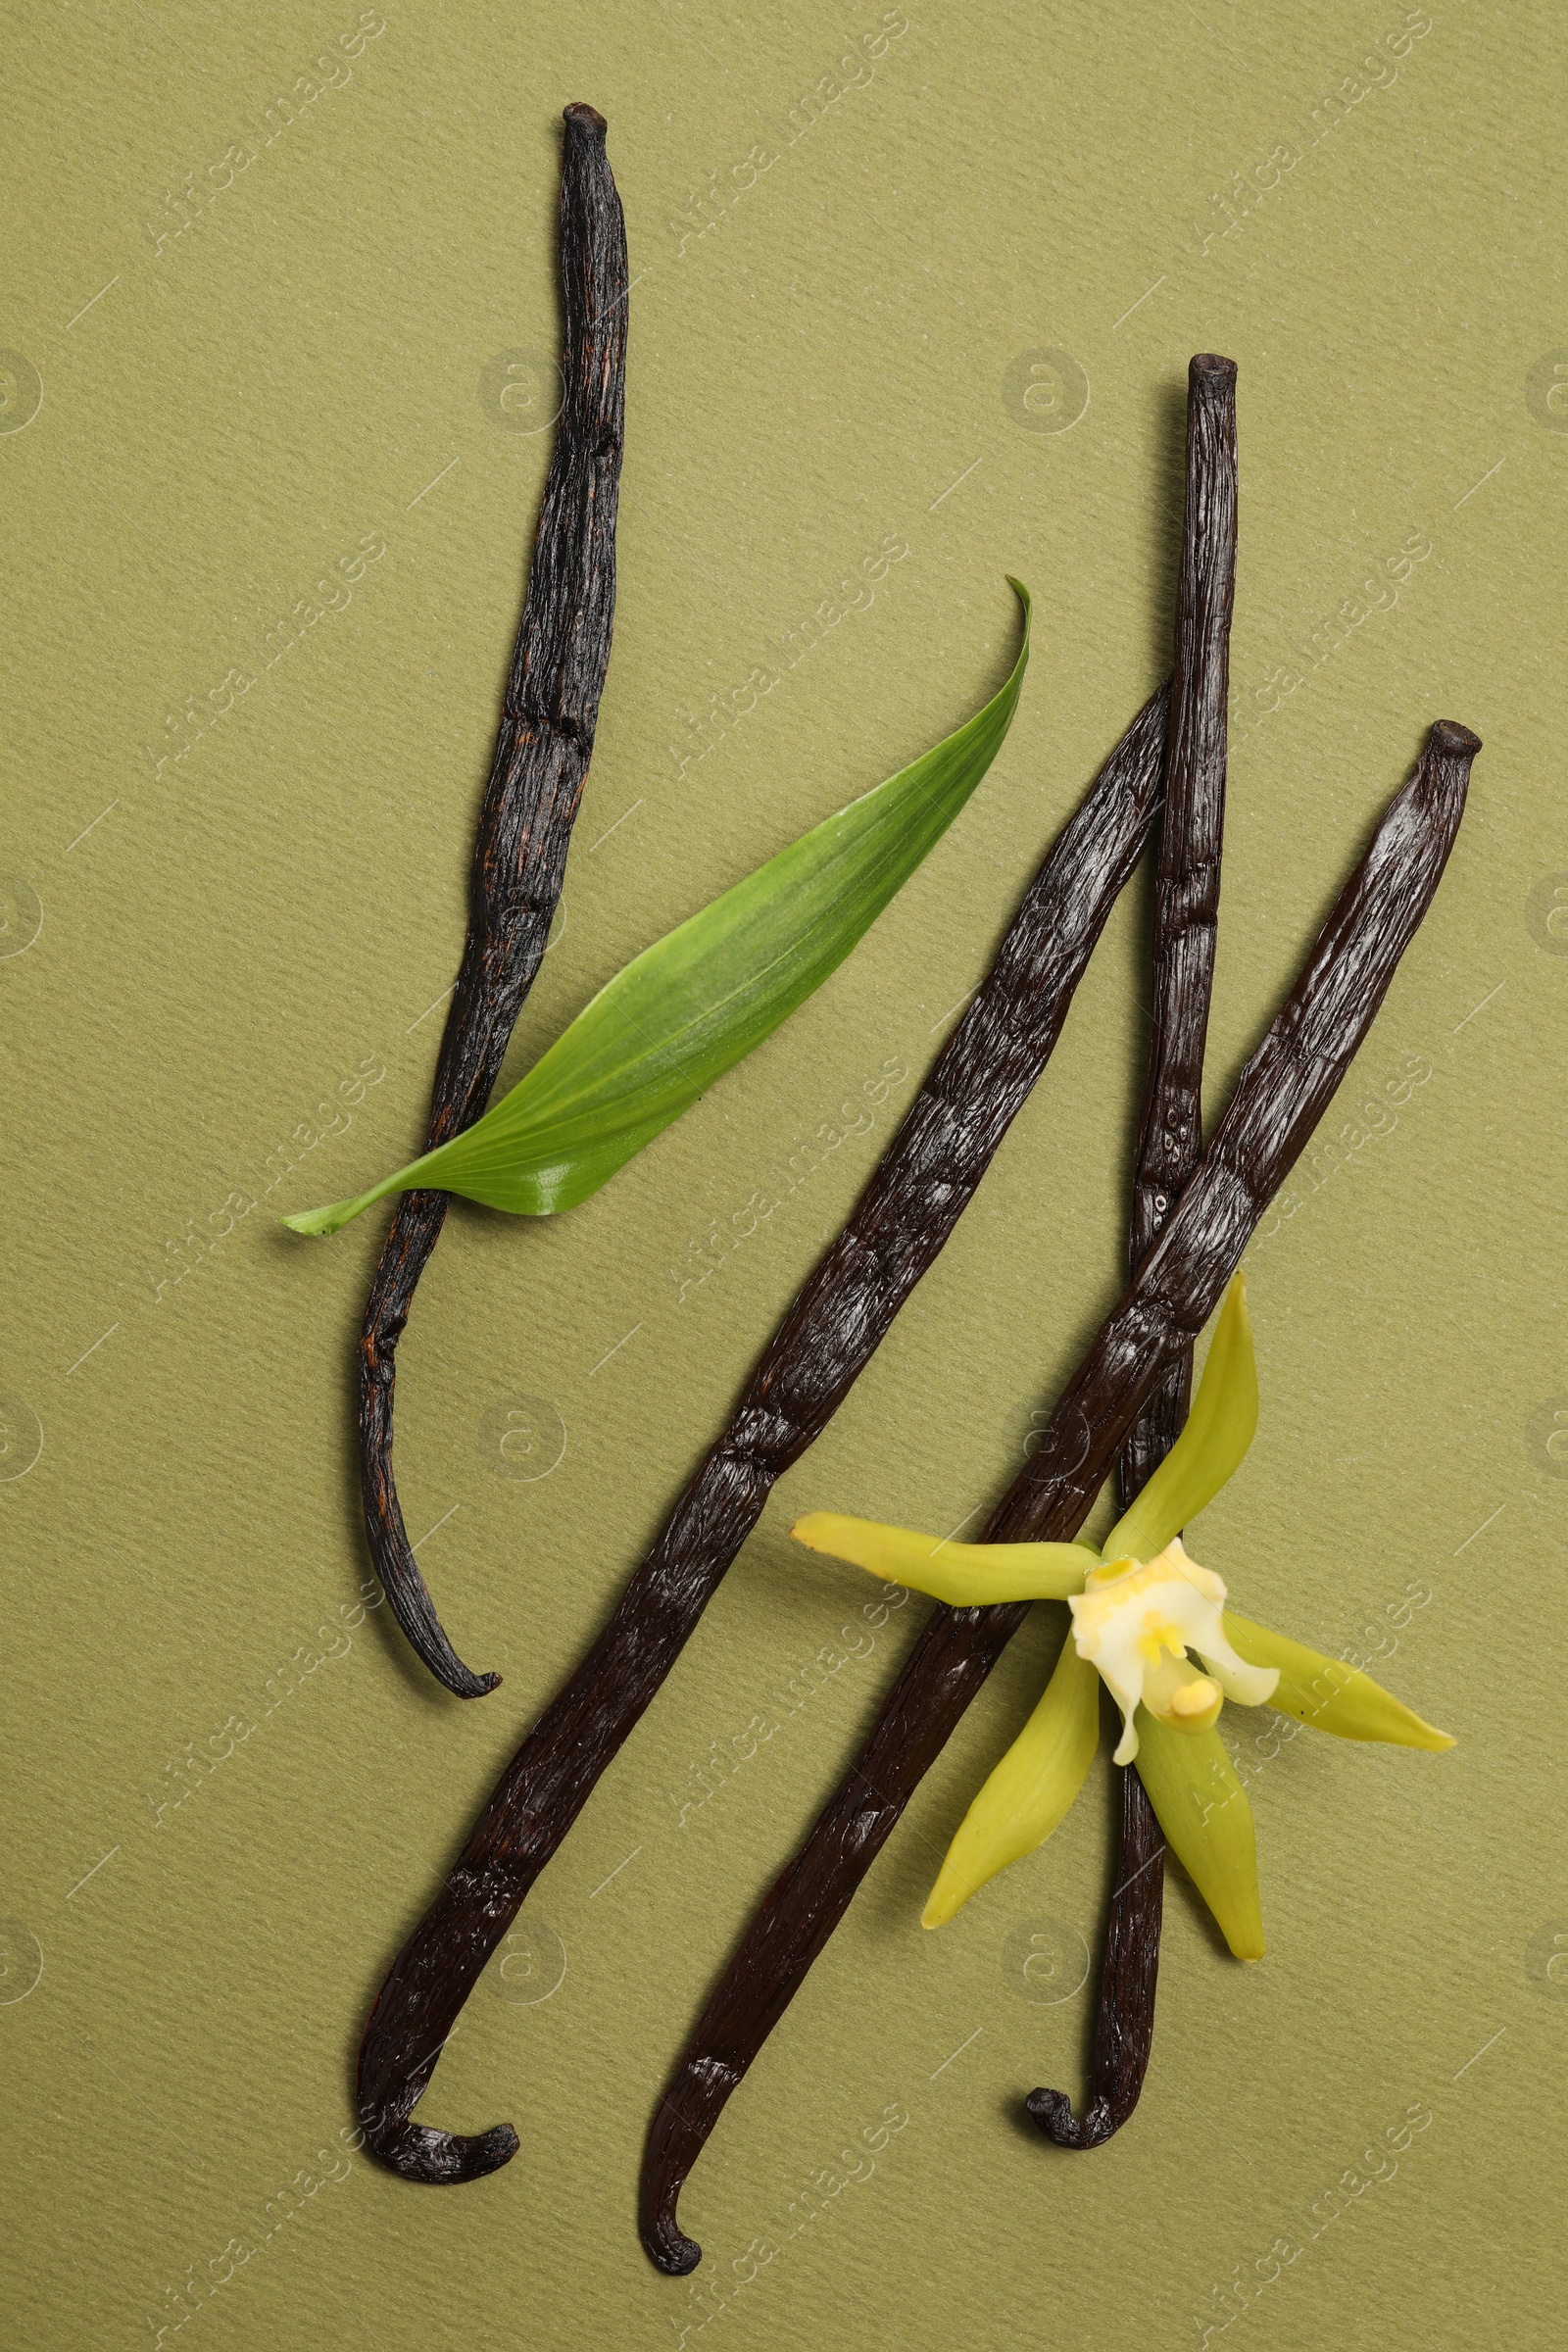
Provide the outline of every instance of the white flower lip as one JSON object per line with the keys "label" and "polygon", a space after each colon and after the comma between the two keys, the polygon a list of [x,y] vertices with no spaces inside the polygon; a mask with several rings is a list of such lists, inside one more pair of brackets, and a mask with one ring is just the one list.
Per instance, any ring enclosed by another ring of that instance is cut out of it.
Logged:
{"label": "white flower lip", "polygon": [[1264,1702],[1277,1687],[1278,1670],[1250,1667],[1236,1653],[1223,1629],[1223,1607],[1227,1595],[1224,1581],[1189,1558],[1178,1537],[1152,1561],[1111,1561],[1094,1573],[1083,1594],[1069,1597],[1077,1652],[1098,1670],[1123,1715],[1123,1732],[1113,1759],[1124,1766],[1137,1756],[1136,1709],[1143,1702],[1163,1721],[1180,1724],[1207,1718],[1207,1696],[1191,1688],[1198,1678],[1182,1671],[1189,1650],[1197,1653],[1225,1696],[1248,1706]]}

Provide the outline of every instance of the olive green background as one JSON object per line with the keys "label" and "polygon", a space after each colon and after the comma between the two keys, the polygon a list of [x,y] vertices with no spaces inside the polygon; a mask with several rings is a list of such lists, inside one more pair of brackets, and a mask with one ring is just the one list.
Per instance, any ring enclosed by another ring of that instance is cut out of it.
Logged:
{"label": "olive green background", "polygon": [[[1566,32],[1552,11],[1433,4],[172,6],[12,10],[5,125],[16,212],[0,296],[0,473],[8,547],[0,987],[6,1057],[0,1556],[7,1697],[0,1962],[8,2336],[20,2348],[1545,2344],[1560,2307],[1562,2038],[1568,2034],[1559,1611],[1568,1433],[1562,1338]],[[1133,2124],[1102,2153],[1049,2150],[1016,2120],[1038,2082],[1082,2093],[1091,1988],[1075,1984],[1110,1870],[1110,1771],[1036,1858],[923,1936],[918,1905],[976,1781],[1019,1724],[1061,1636],[1039,1610],[913,1803],[834,1943],[733,2101],[682,2217],[708,2257],[698,2289],[655,2276],[633,2230],[645,2122],[715,1971],[870,1719],[923,1604],[867,1623],[871,1589],[786,1541],[811,1504],[949,1528],[999,1494],[1117,1288],[1142,1050],[1146,885],[1113,914],[1061,1044],[952,1244],[816,1449],[783,1485],[649,1716],[531,1899],[503,1975],[478,1988],[422,2110],[428,2121],[517,2124],[521,2153],[483,2184],[432,2192],[352,2152],[352,2057],[366,2009],[504,1760],[594,1633],[793,1291],[849,1209],[1047,843],[1167,662],[1188,357],[1221,350],[1240,365],[1241,544],[1229,824],[1210,1071],[1211,1117],[1429,722],[1471,723],[1486,740],[1446,881],[1313,1162],[1249,1252],[1264,1413],[1247,1468],[1192,1537],[1243,1608],[1371,1669],[1460,1740],[1445,1758],[1344,1746],[1224,1720],[1248,1763],[1270,1941],[1261,1965],[1226,1957],[1173,1869],[1150,2084]],[[460,1705],[416,1670],[382,1608],[360,1615],[352,1337],[385,1212],[329,1244],[281,1232],[277,1214],[361,1188],[418,1146],[478,801],[548,455],[560,109],[589,99],[608,116],[634,278],[614,651],[563,926],[518,1027],[518,1071],[630,952],[955,725],[1001,680],[1019,572],[1036,597],[1035,651],[1019,718],[971,806],[851,963],[608,1190],[558,1226],[458,1207],[403,1348],[398,1464],[422,1567],[462,1652],[506,1682]],[[773,1694],[824,1648],[838,1662],[786,1716]],[[841,589],[886,539],[906,549],[868,597]],[[780,1171],[814,1137],[819,1161],[791,1190]]]}

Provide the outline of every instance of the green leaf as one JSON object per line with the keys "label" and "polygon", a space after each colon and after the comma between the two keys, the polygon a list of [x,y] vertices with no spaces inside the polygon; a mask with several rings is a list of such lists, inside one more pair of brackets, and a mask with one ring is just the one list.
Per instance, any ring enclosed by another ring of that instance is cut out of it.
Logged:
{"label": "green leaf", "polygon": [[869,793],[831,816],[623,967],[511,1092],[468,1130],[351,1200],[286,1218],[295,1231],[329,1234],[390,1192],[428,1187],[454,1192],[514,1213],[541,1215],[570,1207],[589,1196],[785,1019],[844,959],[964,806],[1001,747],[1016,708],[1029,651],[1027,590],[1012,580],[1025,616],[1023,641],[1013,670],[1001,690],[956,733]]}
{"label": "green leaf", "polygon": [[944,1925],[987,1881],[1004,1867],[1034,1851],[1054,1832],[1079,1793],[1094,1756],[1100,1730],[1100,1677],[1079,1654],[1069,1633],[1046,1691],[1023,1729],[982,1787],[953,1840],[921,1918],[926,1929]]}
{"label": "green leaf", "polygon": [[1239,1271],[1228,1288],[1190,1418],[1174,1446],[1105,1541],[1101,1556],[1105,1562],[1128,1556],[1144,1561],[1154,1558],[1215,1496],[1242,1463],[1256,1431],[1258,1393],[1251,1330],[1247,1310],[1245,1275]]}
{"label": "green leaf", "polygon": [[1166,1838],[1216,1920],[1233,1954],[1246,1960],[1263,1957],[1264,1947],[1258,1887],[1254,1825],[1250,1804],[1216,1728],[1194,1731],[1168,1728],[1140,1706],[1136,1718],[1139,1740],[1137,1770]]}
{"label": "green leaf", "polygon": [[1086,1577],[1099,1563],[1098,1553],[1077,1544],[966,1544],[834,1513],[812,1511],[792,1525],[791,1536],[808,1548],[850,1562],[888,1582],[902,1584],[956,1608],[1035,1598],[1063,1598],[1083,1592]]}
{"label": "green leaf", "polygon": [[1432,1727],[1364,1673],[1327,1657],[1226,1609],[1223,1623],[1236,1651],[1250,1664],[1278,1669],[1280,1679],[1267,1703],[1312,1727],[1343,1738],[1401,1744],[1436,1752],[1456,1744],[1451,1737]]}

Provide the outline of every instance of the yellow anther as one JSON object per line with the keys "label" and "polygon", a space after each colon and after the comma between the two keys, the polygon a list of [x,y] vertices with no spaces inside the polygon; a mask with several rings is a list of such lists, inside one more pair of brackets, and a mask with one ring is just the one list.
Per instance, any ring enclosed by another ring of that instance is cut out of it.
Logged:
{"label": "yellow anther", "polygon": [[1172,1714],[1180,1718],[1197,1717],[1215,1707],[1221,1696],[1219,1687],[1207,1678],[1200,1677],[1192,1681],[1179,1684],[1170,1696],[1169,1703]]}

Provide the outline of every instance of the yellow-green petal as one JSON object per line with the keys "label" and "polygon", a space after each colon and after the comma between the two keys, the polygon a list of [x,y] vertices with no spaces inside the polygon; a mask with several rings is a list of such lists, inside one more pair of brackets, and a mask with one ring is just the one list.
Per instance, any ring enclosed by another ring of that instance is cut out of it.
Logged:
{"label": "yellow-green petal", "polygon": [[1079,1655],[1069,1634],[1045,1693],[1024,1728],[978,1792],[953,1841],[921,1918],[928,1930],[946,1923],[986,1882],[1006,1865],[1034,1851],[1053,1833],[1073,1803],[1090,1769],[1100,1733],[1100,1677]]}
{"label": "yellow-green petal", "polygon": [[954,1606],[962,1607],[1037,1598],[1063,1598],[1083,1591],[1086,1575],[1098,1565],[1098,1554],[1087,1546],[1068,1544],[966,1544],[835,1513],[808,1512],[792,1526],[791,1535],[808,1548],[848,1561],[888,1582],[904,1585]]}
{"label": "yellow-green petal", "polygon": [[1258,1391],[1251,1330],[1247,1310],[1245,1275],[1238,1270],[1226,1294],[1196,1398],[1185,1427],[1166,1457],[1107,1538],[1101,1556],[1107,1562],[1127,1555],[1143,1562],[1154,1558],[1216,1495],[1243,1461],[1257,1428]]}
{"label": "yellow-green petal", "polygon": [[1141,1706],[1135,1719],[1139,1740],[1137,1769],[1166,1838],[1216,1920],[1233,1954],[1242,1959],[1259,1959],[1264,1953],[1253,1821],[1250,1805],[1217,1730],[1189,1731],[1166,1728]]}
{"label": "yellow-green petal", "polygon": [[1227,1610],[1223,1621],[1234,1647],[1249,1663],[1278,1669],[1280,1679],[1268,1704],[1315,1728],[1347,1739],[1396,1743],[1436,1752],[1455,1745],[1454,1739],[1431,1726],[1360,1670],[1328,1657]]}

